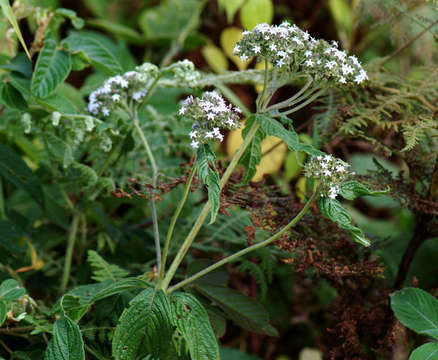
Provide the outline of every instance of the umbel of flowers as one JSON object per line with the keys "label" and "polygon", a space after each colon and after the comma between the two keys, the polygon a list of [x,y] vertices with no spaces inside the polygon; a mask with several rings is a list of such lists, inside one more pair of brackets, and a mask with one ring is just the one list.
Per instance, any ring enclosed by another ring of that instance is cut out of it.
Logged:
{"label": "umbel of flowers", "polygon": [[216,91],[204,92],[200,99],[190,96],[184,100],[183,105],[179,110],[179,114],[195,120],[189,135],[191,139],[191,145],[194,149],[198,148],[200,144],[207,143],[208,141],[217,139],[222,142],[224,137],[220,131],[221,129],[232,130],[237,129],[240,125],[239,119],[241,110],[226,103],[224,99]]}
{"label": "umbel of flowers", "polygon": [[341,84],[360,84],[368,78],[366,73],[355,56],[349,56],[343,51],[338,49],[338,44],[334,41],[330,44],[324,40],[316,40],[306,32],[291,24],[285,22],[278,26],[265,24],[258,24],[252,31],[245,31],[242,38],[234,48],[234,54],[239,56],[244,61],[254,56],[269,61],[274,67],[283,71],[304,72],[311,76],[316,81],[331,80]]}
{"label": "umbel of flowers", "polygon": [[351,178],[354,173],[349,171],[348,168],[350,165],[330,155],[318,156],[311,159],[305,166],[305,176],[311,178],[318,180],[321,197],[323,196],[335,199],[340,191],[340,185]]}

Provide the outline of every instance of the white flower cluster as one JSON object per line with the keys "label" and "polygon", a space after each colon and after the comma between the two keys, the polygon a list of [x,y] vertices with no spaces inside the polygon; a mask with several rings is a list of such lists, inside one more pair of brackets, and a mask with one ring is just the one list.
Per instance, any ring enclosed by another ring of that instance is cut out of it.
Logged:
{"label": "white flower cluster", "polygon": [[340,191],[340,184],[349,179],[354,173],[348,170],[349,165],[341,160],[329,155],[324,156],[318,156],[311,159],[305,166],[305,177],[311,177],[318,180],[321,196],[326,196],[334,200]]}
{"label": "white flower cluster", "polygon": [[194,149],[198,148],[200,144],[206,143],[210,140],[216,139],[222,142],[224,137],[220,130],[221,129],[233,130],[241,126],[239,120],[241,110],[231,105],[227,105],[224,99],[215,91],[204,92],[201,98],[195,98],[191,95],[183,102],[183,106],[179,110],[179,114],[193,119],[195,122],[189,135],[191,139],[191,145]]}
{"label": "white flower cluster", "polygon": [[108,79],[103,86],[92,92],[89,97],[89,103],[86,110],[95,115],[109,116],[112,110],[119,107],[123,104],[127,105],[130,101],[141,102],[147,94],[147,90],[159,75],[159,69],[153,64],[146,63],[136,68],[136,71],[129,71],[122,75],[115,76]]}
{"label": "white flower cluster", "polygon": [[245,31],[242,38],[234,48],[234,54],[240,56],[243,62],[253,56],[266,60],[278,69],[296,72],[302,71],[318,81],[323,80],[333,80],[337,83],[344,84],[360,84],[369,78],[355,56],[347,56],[346,52],[338,49],[338,44],[334,41],[330,44],[324,40],[316,40],[306,32],[293,25],[285,22],[278,26],[265,24],[258,24],[251,32]]}

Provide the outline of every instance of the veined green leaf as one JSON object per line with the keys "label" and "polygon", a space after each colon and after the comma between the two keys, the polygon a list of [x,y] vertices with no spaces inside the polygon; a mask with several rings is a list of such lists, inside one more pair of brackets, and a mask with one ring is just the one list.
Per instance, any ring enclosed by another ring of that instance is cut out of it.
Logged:
{"label": "veined green leaf", "polygon": [[106,75],[111,76],[122,72],[121,66],[115,58],[103,45],[93,38],[87,35],[83,35],[79,32],[69,36],[63,40],[62,45],[66,48],[74,53],[82,53],[82,56],[89,61],[88,62]]}
{"label": "veined green leaf", "polygon": [[338,200],[325,197],[320,197],[318,201],[318,206],[322,214],[331,220],[337,223],[342,228],[350,231],[350,233],[354,240],[364,246],[369,246],[370,244],[369,240],[365,237],[362,231],[351,223],[351,218],[347,211]]}
{"label": "veined green leaf", "polygon": [[[260,127],[257,131],[249,145],[242,156],[239,163],[243,165],[245,170],[243,181],[246,182],[250,181],[254,176],[257,170],[257,166],[260,162],[262,157],[261,144],[264,139],[266,135],[265,131]],[[252,125],[255,120],[255,116],[253,115],[247,119],[245,123],[245,127],[242,132],[242,136],[244,139],[247,135]]]}
{"label": "veined green leaf", "polygon": [[7,279],[0,284],[0,301],[11,301],[19,299],[22,296],[27,292],[24,288],[20,287],[17,281],[13,279]]}
{"label": "veined green leaf", "polygon": [[102,282],[108,279],[115,281],[121,278],[126,277],[129,273],[125,270],[116,265],[107,262],[96,252],[92,250],[88,250],[88,256],[87,260],[93,268],[93,274],[92,279],[98,282]]}
{"label": "veined green leaf", "polygon": [[198,291],[222,309],[229,318],[233,320],[236,324],[247,330],[258,333],[265,334],[272,336],[278,336],[277,330],[269,324],[269,315],[262,305],[255,300],[244,295],[235,290],[223,286],[215,285],[200,284],[195,286]]}
{"label": "veined green leaf", "polygon": [[347,181],[341,184],[340,189],[340,195],[346,199],[351,200],[355,199],[357,197],[369,195],[370,196],[375,196],[384,194],[388,193],[389,189],[381,191],[374,191],[368,188],[363,184],[357,181],[351,180],[352,181]]}
{"label": "veined green leaf", "polygon": [[48,131],[44,133],[44,137],[47,144],[48,151],[54,159],[62,164],[65,169],[72,164],[73,160],[73,154],[71,146],[53,133]]}
{"label": "veined green leaf", "polygon": [[76,323],[64,314],[60,319],[55,322],[53,330],[53,335],[49,343],[45,353],[44,360],[85,360],[84,344],[79,327]]}
{"label": "veined green leaf", "polygon": [[212,360],[219,359],[219,351],[217,342],[206,311],[199,301],[193,295],[186,293],[175,293],[170,298],[170,302],[172,306],[172,316],[177,329],[182,335],[185,340],[192,360]]}
{"label": "veined green leaf", "polygon": [[171,306],[165,293],[161,290],[156,292],[151,288],[143,291],[132,300],[129,307],[123,311],[113,337],[112,352],[116,360],[134,360],[141,356],[151,355],[155,358],[162,360],[172,360],[177,359],[176,350],[172,342],[173,330],[171,316]]}
{"label": "veined green leaf", "polygon": [[7,82],[0,84],[0,103],[4,104],[8,108],[15,110],[20,110],[18,111],[26,110],[28,106],[26,101],[20,92],[13,86]]}
{"label": "veined green leaf", "polygon": [[[268,135],[275,136],[283,140],[288,147],[292,151],[302,151],[312,156],[325,155],[324,153],[315,148],[311,145],[300,142],[299,136],[295,131],[292,126],[288,130],[277,120],[266,115],[261,114],[257,114],[256,117],[257,121],[260,123],[261,127],[266,133]],[[290,122],[290,118],[286,120]]]}
{"label": "veined green leaf", "polygon": [[195,164],[198,175],[203,182],[207,187],[208,192],[208,196],[211,207],[211,215],[210,224],[214,222],[216,218],[220,205],[220,181],[219,174],[217,170],[215,164],[216,158],[214,152],[208,144],[203,144],[198,148],[196,160]]}
{"label": "veined green leaf", "polygon": [[56,88],[56,87],[66,79],[71,70],[72,63],[70,54],[64,51],[57,49],[57,42],[53,35],[50,33],[45,37],[43,46],[39,54],[35,67],[31,83],[31,91],[36,97],[44,98],[51,94]]}
{"label": "veined green leaf", "polygon": [[71,319],[77,323],[88,310],[92,304],[81,304],[81,300],[79,296],[74,296],[69,294],[65,294],[61,299],[61,306],[66,315]]}
{"label": "veined green leaf", "polygon": [[8,306],[7,305],[4,301],[0,301],[0,326],[2,326],[6,318],[8,310]]}
{"label": "veined green leaf", "polygon": [[29,59],[30,60],[31,60],[31,56],[28,50],[17,22],[12,9],[9,3],[9,0],[0,0],[0,5],[2,9],[4,15],[8,20],[11,24],[16,34],[26,53]]}
{"label": "veined green leaf", "polygon": [[391,307],[399,321],[404,325],[417,333],[438,339],[438,300],[426,291],[416,288],[409,287],[401,290],[397,291],[391,295]]}
{"label": "veined green leaf", "polygon": [[419,347],[412,352],[409,358],[409,360],[438,360],[438,343],[436,342],[429,342]]}

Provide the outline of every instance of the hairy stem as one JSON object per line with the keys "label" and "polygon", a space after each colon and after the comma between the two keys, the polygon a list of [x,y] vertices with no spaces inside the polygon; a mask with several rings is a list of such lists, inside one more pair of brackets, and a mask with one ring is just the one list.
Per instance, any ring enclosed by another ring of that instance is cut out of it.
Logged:
{"label": "hairy stem", "polygon": [[319,88],[315,87],[314,87],[308,90],[309,86],[313,83],[311,79],[303,86],[303,88],[291,97],[283,101],[277,103],[267,108],[267,111],[270,111],[283,108],[292,106],[298,103],[309,96],[316,90]]}
{"label": "hairy stem", "polygon": [[[315,93],[309,99],[289,110],[282,112],[277,115],[278,114],[272,115],[276,117],[288,115],[293,113],[308,105],[310,103],[311,103],[317,99],[320,95],[324,93],[326,89],[322,88],[324,89],[321,89]],[[266,110],[269,111],[269,108]]]}
{"label": "hairy stem", "polygon": [[64,266],[63,274],[61,284],[60,292],[63,294],[66,290],[70,275],[72,259],[75,242],[77,234],[78,227],[81,216],[82,215],[78,212],[73,215],[73,219],[71,224],[68,238],[68,242],[66,252]]}
{"label": "hairy stem", "polygon": [[191,184],[196,171],[195,170],[196,168],[194,163],[193,164],[189,176],[186,182],[183,195],[180,200],[176,210],[171,220],[169,228],[167,234],[163,250],[162,257],[161,265],[158,284],[158,288],[160,288],[162,283],[164,274],[168,251],[175,225],[187,199]]}
{"label": "hairy stem", "polygon": [[[134,116],[134,126],[140,138],[145,149],[151,165],[152,169],[152,185],[155,189],[157,183],[158,169],[154,157],[147,140],[140,126],[137,111],[135,111]],[[151,207],[154,237],[156,251],[156,255],[158,272],[161,272],[161,248],[159,232],[158,225],[158,219],[157,215],[155,199],[153,194],[151,194]]]}
{"label": "hairy stem", "polygon": [[287,231],[291,228],[295,226],[298,222],[305,214],[308,210],[310,206],[316,198],[318,194],[318,191],[315,191],[298,214],[285,226],[275,234],[267,239],[261,242],[241,250],[240,251],[221,260],[212,265],[169,288],[168,293],[178,289],[192,282],[214,270],[247,254],[253,251],[264,247],[270,244],[279,238]]}
{"label": "hairy stem", "polygon": [[[210,209],[210,202],[208,201],[205,205],[189,233],[172,263],[161,285],[162,290],[166,290],[179,266],[192,243],[204,222]],[[220,188],[222,189],[228,180],[238,163],[241,157],[253,138],[260,125],[255,121],[243,142],[233,157],[221,179],[220,184]]]}

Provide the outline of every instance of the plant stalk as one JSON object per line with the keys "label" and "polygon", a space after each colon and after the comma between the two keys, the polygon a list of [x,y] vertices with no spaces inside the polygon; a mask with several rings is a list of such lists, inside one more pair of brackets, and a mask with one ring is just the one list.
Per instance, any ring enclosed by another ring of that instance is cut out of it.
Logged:
{"label": "plant stalk", "polygon": [[291,228],[295,226],[301,218],[305,215],[308,210],[310,206],[316,198],[319,192],[315,191],[298,214],[285,226],[275,234],[267,239],[259,243],[255,244],[227,257],[204,269],[184,280],[169,288],[167,292],[169,293],[182,287],[194,281],[212,271],[232,261],[253,251],[264,247],[270,244],[279,238],[287,231]]}
{"label": "plant stalk", "polygon": [[74,213],[72,222],[70,228],[67,247],[65,258],[64,267],[61,285],[61,289],[60,290],[62,294],[65,293],[69,279],[70,275],[72,259],[75,242],[79,223],[81,216],[79,212]]}
{"label": "plant stalk", "polygon": [[[309,99],[295,107],[289,110],[277,114],[272,115],[275,117],[288,115],[293,113],[299,110],[315,100],[323,93],[324,93],[326,89],[324,88],[322,89],[321,89],[315,93]],[[269,108],[266,110],[268,111],[271,109]]]}

